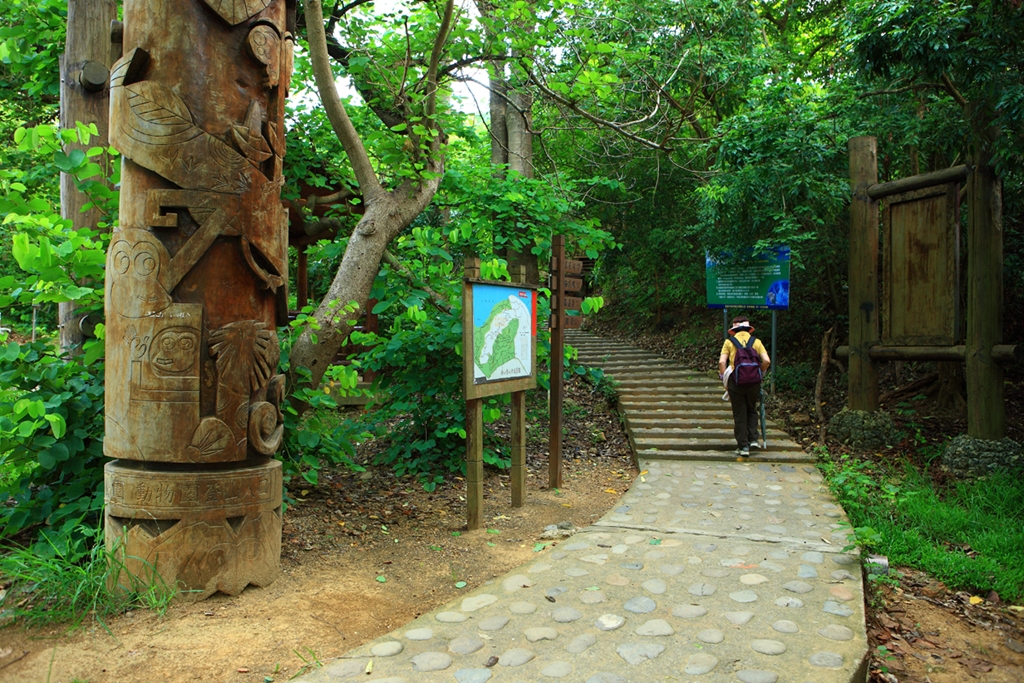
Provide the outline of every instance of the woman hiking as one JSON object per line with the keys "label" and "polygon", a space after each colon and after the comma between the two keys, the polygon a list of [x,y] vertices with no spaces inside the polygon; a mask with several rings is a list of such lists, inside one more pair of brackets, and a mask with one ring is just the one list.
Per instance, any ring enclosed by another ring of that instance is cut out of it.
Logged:
{"label": "woman hiking", "polygon": [[736,455],[749,458],[751,447],[762,448],[762,444],[758,442],[758,402],[761,391],[761,380],[771,361],[762,342],[753,335],[754,329],[746,316],[734,317],[719,358],[719,375],[728,391],[734,422],[734,434],[737,444]]}

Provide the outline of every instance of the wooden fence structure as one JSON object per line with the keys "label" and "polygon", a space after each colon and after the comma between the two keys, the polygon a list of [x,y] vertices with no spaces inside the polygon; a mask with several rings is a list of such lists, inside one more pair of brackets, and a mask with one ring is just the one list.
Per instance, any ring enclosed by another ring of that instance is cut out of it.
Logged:
{"label": "wooden fence structure", "polygon": [[[992,168],[984,163],[972,163],[883,183],[877,183],[877,140],[866,135],[849,140],[851,189],[852,193],[849,260],[849,346],[837,349],[837,356],[849,358],[849,409],[875,412],[879,406],[877,363],[889,360],[966,362],[968,435],[978,439],[1002,440],[1006,431],[1002,364],[1024,359],[1024,346],[1002,343],[1002,312],[1003,306],[1001,185]],[[967,207],[967,260],[966,321],[962,313],[960,286],[960,197],[965,196]],[[884,202],[881,300],[879,292],[879,203]]]}

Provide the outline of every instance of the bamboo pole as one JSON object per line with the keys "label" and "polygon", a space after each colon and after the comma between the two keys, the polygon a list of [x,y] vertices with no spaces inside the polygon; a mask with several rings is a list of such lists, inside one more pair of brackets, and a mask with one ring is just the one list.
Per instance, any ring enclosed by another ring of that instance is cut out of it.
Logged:
{"label": "bamboo pole", "polygon": [[[963,345],[945,346],[902,346],[876,345],[868,348],[868,356],[874,361],[917,361],[964,362],[967,356],[967,347]],[[998,363],[1018,363],[1024,360],[1024,345],[1018,344],[1000,344],[992,347],[991,358]],[[850,354],[850,346],[839,346],[834,353],[837,358],[848,358]]]}

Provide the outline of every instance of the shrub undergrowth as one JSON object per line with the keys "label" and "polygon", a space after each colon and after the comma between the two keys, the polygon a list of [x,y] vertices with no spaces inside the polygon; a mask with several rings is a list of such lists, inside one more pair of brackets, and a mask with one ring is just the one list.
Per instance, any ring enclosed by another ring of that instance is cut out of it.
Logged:
{"label": "shrub undergrowth", "polygon": [[908,462],[886,464],[844,456],[833,458],[825,454],[824,469],[830,488],[848,514],[856,541],[870,551],[887,556],[891,565],[915,567],[954,587],[985,592],[995,590],[1003,599],[1018,602],[1024,599],[1024,487],[1024,482],[1008,473],[998,473],[974,480],[962,480],[940,487],[927,476],[928,472]]}

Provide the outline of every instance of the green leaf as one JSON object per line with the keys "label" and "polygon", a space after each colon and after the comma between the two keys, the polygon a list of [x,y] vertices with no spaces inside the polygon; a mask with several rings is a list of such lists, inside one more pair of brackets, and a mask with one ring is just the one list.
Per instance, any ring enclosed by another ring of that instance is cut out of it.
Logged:
{"label": "green leaf", "polygon": [[386,576],[380,575],[376,577],[376,581],[380,583],[385,583],[387,579],[386,580]]}
{"label": "green leaf", "polygon": [[45,419],[50,424],[52,432],[55,438],[60,439],[63,437],[66,432],[66,421],[60,414],[45,414]]}
{"label": "green leaf", "polygon": [[5,347],[3,358],[9,362],[14,362],[19,358],[20,352],[20,348],[19,344],[15,342],[11,342]]}
{"label": "green leaf", "polygon": [[463,581],[459,581],[455,583],[455,588],[460,589],[465,588],[467,586],[467,582]]}

